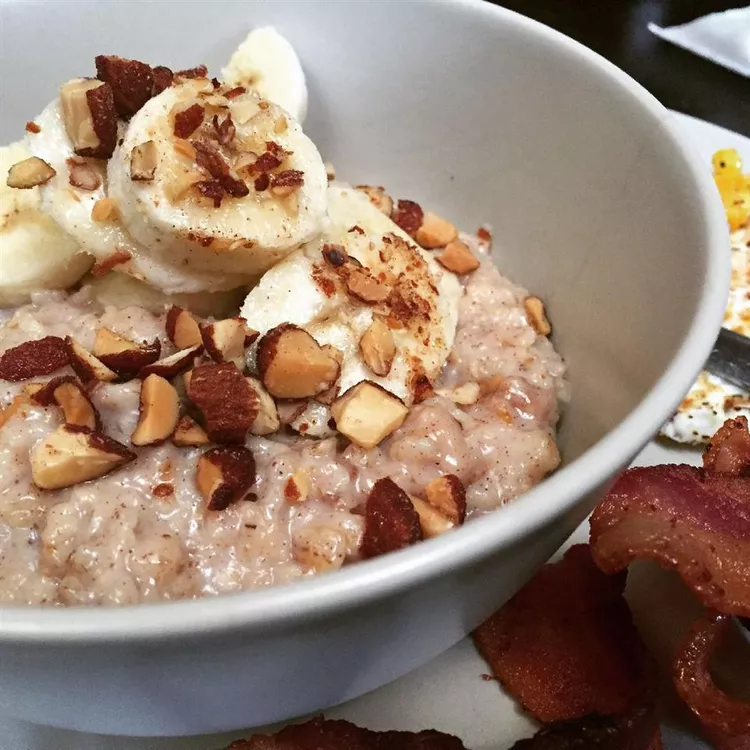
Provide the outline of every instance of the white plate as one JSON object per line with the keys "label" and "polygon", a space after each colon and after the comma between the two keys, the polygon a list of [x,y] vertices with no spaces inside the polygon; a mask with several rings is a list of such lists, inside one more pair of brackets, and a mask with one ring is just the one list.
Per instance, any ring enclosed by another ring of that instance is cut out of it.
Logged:
{"label": "white plate", "polygon": [[[475,652],[470,641],[465,640],[428,665],[387,686],[326,713],[329,718],[343,718],[374,729],[396,729],[417,730],[432,727],[459,735],[470,750],[506,750],[517,740],[533,734],[535,727],[495,682],[481,679],[488,668]],[[652,565],[636,565],[631,570],[627,593],[637,621],[646,640],[666,672],[675,641],[700,610],[674,576],[664,573]],[[243,733],[184,739],[142,739],[102,737],[29,725],[0,718],[0,750],[180,750],[218,750]],[[688,116],[677,114],[686,136],[703,156],[709,170],[712,153],[720,148],[734,147],[742,153],[746,164],[750,164],[750,139]],[[696,739],[694,722],[670,690],[669,680],[665,678],[666,712],[664,733],[666,750],[683,750],[709,747]],[[640,465],[670,462],[700,463],[698,451],[673,449],[652,442],[634,462]],[[588,527],[584,523],[567,544],[586,541]]]}

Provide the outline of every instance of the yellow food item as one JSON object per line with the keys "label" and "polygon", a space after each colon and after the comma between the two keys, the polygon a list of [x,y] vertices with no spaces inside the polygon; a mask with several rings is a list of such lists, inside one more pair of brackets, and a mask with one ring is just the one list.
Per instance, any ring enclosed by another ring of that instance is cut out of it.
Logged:
{"label": "yellow food item", "polygon": [[712,160],[715,181],[724,205],[731,231],[736,231],[750,222],[750,175],[743,174],[742,167],[742,159],[739,153],[733,149],[721,149],[714,154]]}

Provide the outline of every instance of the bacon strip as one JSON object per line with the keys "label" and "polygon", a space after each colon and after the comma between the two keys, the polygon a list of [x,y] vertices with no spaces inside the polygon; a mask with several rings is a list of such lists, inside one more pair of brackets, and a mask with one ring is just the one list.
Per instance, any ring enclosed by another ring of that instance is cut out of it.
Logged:
{"label": "bacon strip", "polygon": [[718,750],[748,750],[750,746],[750,703],[739,701],[731,698],[716,686],[709,671],[711,659],[721,640],[729,623],[729,617],[715,612],[709,612],[693,626],[678,648],[673,669],[674,680],[678,693],[700,720]]}
{"label": "bacon strip", "polygon": [[656,665],[639,637],[623,594],[626,575],[606,576],[595,566],[588,545],[578,545],[570,548],[560,562],[546,566],[513,598],[473,633],[475,644],[502,684],[536,718],[546,723],[580,718],[594,713],[616,716],[648,706],[653,711],[656,701]]}

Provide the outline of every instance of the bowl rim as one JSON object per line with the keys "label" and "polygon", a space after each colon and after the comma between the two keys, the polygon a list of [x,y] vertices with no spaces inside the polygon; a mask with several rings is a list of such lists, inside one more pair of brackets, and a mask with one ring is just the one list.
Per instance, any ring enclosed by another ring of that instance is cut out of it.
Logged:
{"label": "bowl rim", "polygon": [[98,643],[150,642],[183,636],[209,636],[236,630],[249,631],[275,630],[333,615],[341,610],[354,608],[463,568],[532,534],[552,518],[562,515],[626,464],[648,442],[687,391],[710,352],[725,310],[729,279],[729,256],[723,252],[730,240],[723,208],[707,167],[686,143],[672,114],[630,76],[597,53],[557,31],[513,11],[478,0],[440,0],[444,4],[475,14],[482,14],[490,21],[500,20],[522,33],[559,46],[586,65],[595,67],[617,87],[637,101],[643,113],[665,134],[691,174],[704,223],[702,236],[696,240],[705,248],[706,271],[701,295],[684,339],[670,364],[635,408],[617,425],[579,457],[524,494],[523,501],[511,504],[455,532],[379,558],[363,561],[332,574],[263,589],[192,600],[100,608],[0,607],[0,644],[42,644],[46,646]]}

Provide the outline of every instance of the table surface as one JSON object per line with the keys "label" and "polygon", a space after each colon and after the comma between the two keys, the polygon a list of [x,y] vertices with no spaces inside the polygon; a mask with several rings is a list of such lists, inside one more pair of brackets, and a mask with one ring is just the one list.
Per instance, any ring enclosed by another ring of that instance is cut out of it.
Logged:
{"label": "table surface", "polygon": [[658,38],[648,31],[647,25],[651,22],[663,27],[686,23],[705,14],[746,6],[746,2],[731,2],[713,0],[492,0],[497,4],[518,12],[552,27],[586,45],[619,66],[651,92],[667,107],[712,122],[739,133],[750,135],[750,79],[742,76]]}

